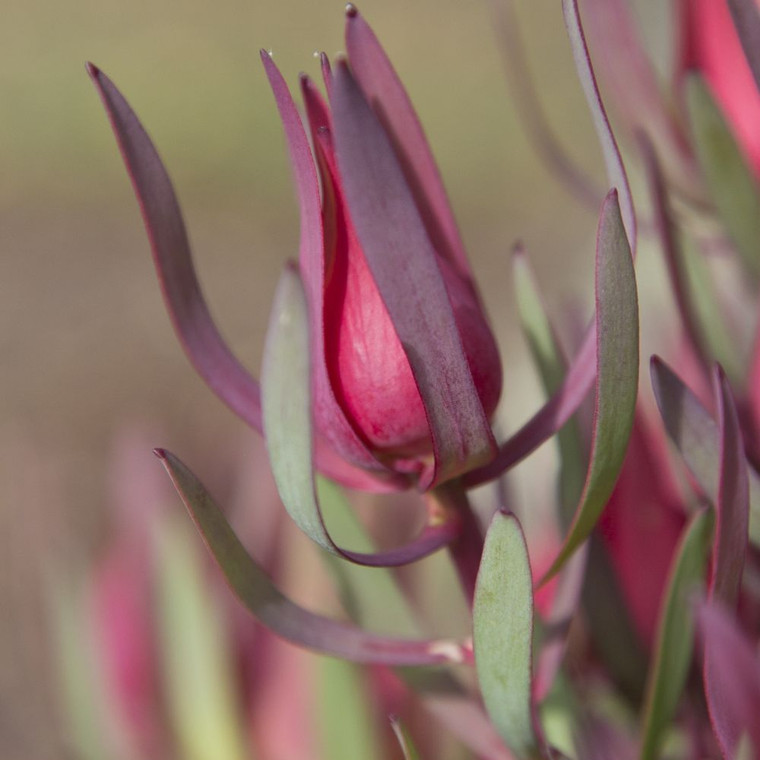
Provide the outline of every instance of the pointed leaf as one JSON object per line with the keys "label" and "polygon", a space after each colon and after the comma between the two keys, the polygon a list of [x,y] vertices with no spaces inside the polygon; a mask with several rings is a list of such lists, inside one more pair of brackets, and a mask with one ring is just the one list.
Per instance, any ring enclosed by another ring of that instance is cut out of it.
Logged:
{"label": "pointed leaf", "polygon": [[521,527],[515,516],[501,511],[495,514],[487,533],[480,570],[477,581],[473,611],[473,638],[477,675],[484,703],[494,725],[505,742],[518,757],[532,756],[537,750],[531,690],[533,618],[533,596],[531,572],[527,549]]}
{"label": "pointed leaf", "polygon": [[[695,395],[659,357],[653,356],[651,362],[651,378],[656,399],[667,433],[679,451],[690,471],[713,505],[717,504],[719,487],[720,436],[717,424]],[[753,469],[749,469],[749,488],[750,510],[749,537],[754,545],[760,547],[760,479]]]}
{"label": "pointed leaf", "polygon": [[265,572],[245,550],[224,516],[203,486],[181,461],[168,451],[157,448],[155,453],[161,460],[210,551],[214,556],[232,590],[257,620],[285,639],[301,646],[356,662],[392,665],[423,665],[462,662],[469,658],[468,649],[453,641],[425,641],[379,636],[319,615],[298,606],[282,594]]}
{"label": "pointed leaf", "polygon": [[391,725],[404,755],[404,760],[421,760],[420,756],[407,730],[396,717],[391,717]]}
{"label": "pointed leaf", "polygon": [[333,113],[337,158],[348,204],[368,264],[407,356],[427,414],[435,451],[435,472],[423,488],[443,482],[490,460],[495,452],[495,443],[472,377],[438,260],[408,184],[388,136],[356,84],[343,60],[336,68],[333,85]]}
{"label": "pointed leaf", "polygon": [[618,190],[623,221],[631,251],[635,254],[637,247],[636,220],[632,197],[624,165],[601,98],[586,42],[578,6],[578,0],[563,0],[563,11],[577,71],[592,116],[604,157],[610,187]]}
{"label": "pointed leaf", "polygon": [[742,435],[735,406],[727,380],[721,369],[717,366],[714,376],[714,388],[717,399],[720,437],[719,458],[719,477],[716,507],[717,519],[710,596],[716,598],[729,607],[735,606],[739,593],[748,541],[749,497],[748,475]]}
{"label": "pointed leaf", "polygon": [[294,521],[307,535],[324,549],[359,564],[392,566],[411,563],[448,544],[458,534],[458,522],[453,518],[442,522],[438,516],[424,528],[419,537],[407,545],[391,551],[375,554],[366,554],[345,550],[335,544],[325,526],[314,484],[312,434],[309,326],[305,294],[298,274],[293,268],[285,268],[275,298],[262,367],[262,388],[265,436],[275,481],[282,501]]}
{"label": "pointed leaf", "polygon": [[674,557],[660,614],[658,635],[648,679],[643,719],[643,736],[641,760],[655,760],[659,755],[659,750],[666,730],[675,716],[677,706],[685,683],[692,654],[694,634],[694,624],[689,602],[693,593],[703,585],[714,519],[709,512],[703,510],[696,513],[685,530]]}
{"label": "pointed leaf", "polygon": [[392,138],[404,175],[413,195],[430,239],[435,250],[450,260],[462,276],[472,283],[472,273],[441,177],[417,114],[398,76],[372,30],[354,6],[349,6],[346,16],[346,48],[353,74],[367,101],[377,105],[376,111],[387,132]]}
{"label": "pointed leaf", "polygon": [[746,268],[747,272],[755,278],[760,277],[760,190],[745,157],[730,130],[722,114],[703,81],[696,74],[687,79],[686,100],[696,149],[712,198]]}
{"label": "pointed leaf", "polygon": [[704,647],[704,665],[703,678],[712,727],[724,757],[732,759],[746,731],[754,746],[760,747],[760,722],[757,718],[760,713],[760,664],[755,647],[738,628],[727,611],[719,603],[703,601],[697,608],[697,621]]}
{"label": "pointed leaf", "polygon": [[633,422],[638,382],[639,347],[638,310],[635,274],[615,190],[605,200],[600,220],[597,243],[596,291],[597,377],[594,424],[590,459],[582,496],[563,546],[541,583],[555,574],[574,551],[590,534],[611,494],[623,463]]}
{"label": "pointed leaf", "polygon": [[165,302],[175,329],[189,359],[206,383],[231,410],[257,430],[261,430],[261,410],[258,384],[234,356],[222,338],[211,317],[196,276],[186,231],[178,203],[168,175],[152,142],[127,102],[108,77],[92,64],[87,64],[87,70],[97,88],[108,115],[137,197],[150,243]]}

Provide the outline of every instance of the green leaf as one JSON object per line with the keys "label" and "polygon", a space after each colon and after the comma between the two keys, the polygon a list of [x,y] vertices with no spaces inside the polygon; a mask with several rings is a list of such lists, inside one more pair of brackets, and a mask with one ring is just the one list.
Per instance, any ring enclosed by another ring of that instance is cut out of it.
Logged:
{"label": "green leaf", "polygon": [[689,604],[690,595],[704,584],[705,568],[711,542],[714,519],[711,512],[703,510],[693,516],[680,541],[671,568],[661,609],[655,651],[648,679],[643,719],[643,736],[641,760],[656,760],[663,737],[674,716],[690,665],[694,640],[694,619]]}
{"label": "green leaf", "polygon": [[760,274],[760,194],[757,184],[744,156],[704,81],[694,73],[686,82],[686,102],[698,157],[713,200],[730,236],[733,240],[747,270],[756,279]]}
{"label": "green leaf", "polygon": [[473,609],[473,631],[476,669],[485,707],[495,727],[505,742],[518,757],[532,757],[538,753],[532,701],[532,677],[533,595],[531,572],[526,544],[519,522],[514,515],[499,511],[494,516],[486,536],[482,559],[476,585]]}
{"label": "green leaf", "polygon": [[380,760],[379,750],[380,742],[369,708],[372,703],[362,673],[356,665],[332,658],[321,658],[318,684],[317,705],[317,718],[322,750],[318,756],[332,760]]}
{"label": "green leaf", "polygon": [[391,725],[401,747],[404,756],[404,760],[420,760],[420,756],[407,730],[396,717],[391,717]]}
{"label": "green leaf", "polygon": [[310,361],[308,312],[304,290],[296,268],[287,267],[283,273],[276,294],[265,347],[261,383],[264,431],[273,474],[281,500],[295,524],[324,550],[359,564],[378,566],[390,566],[407,564],[438,550],[456,537],[460,526],[454,519],[444,522],[432,521],[425,525],[419,535],[403,546],[377,554],[365,554],[344,549],[336,545],[326,527],[314,483]]}
{"label": "green leaf", "polygon": [[175,518],[165,522],[158,533],[156,557],[158,572],[160,627],[164,673],[170,713],[183,758],[187,760],[245,760],[251,757],[244,736],[240,698],[234,686],[233,667],[221,624],[221,615],[213,592],[204,576],[200,555],[193,543],[196,539],[185,522]]}
{"label": "green leaf", "polygon": [[260,622],[282,637],[298,645],[353,661],[390,665],[425,665],[461,662],[467,658],[467,648],[453,641],[416,640],[372,634],[355,627],[311,612],[295,604],[278,589],[264,571],[246,551],[221,511],[201,483],[181,461],[167,450],[158,449],[154,451],[161,460],[197,527],[224,574],[229,585],[240,600]]}
{"label": "green leaf", "polygon": [[611,494],[623,464],[633,422],[637,394],[639,357],[639,332],[636,282],[632,259],[615,191],[611,191],[602,208],[598,231],[595,293],[596,297],[597,361],[596,403],[591,454],[582,496],[563,546],[541,583],[555,575],[575,550],[592,532]]}

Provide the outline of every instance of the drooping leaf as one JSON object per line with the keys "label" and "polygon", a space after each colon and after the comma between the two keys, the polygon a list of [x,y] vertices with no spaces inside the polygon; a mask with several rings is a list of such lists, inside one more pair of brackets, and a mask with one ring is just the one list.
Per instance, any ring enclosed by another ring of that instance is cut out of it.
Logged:
{"label": "drooping leaf", "polygon": [[757,718],[760,713],[760,664],[755,647],[738,628],[728,611],[720,603],[703,601],[697,607],[697,621],[704,648],[704,663],[703,678],[712,727],[724,757],[732,759],[745,733],[756,747],[760,747],[760,722]]}
{"label": "drooping leaf", "polygon": [[686,101],[696,149],[712,198],[744,264],[747,272],[755,278],[760,277],[760,190],[743,154],[703,80],[694,73],[687,81],[686,92]]}
{"label": "drooping leaf", "polygon": [[453,641],[417,640],[379,636],[311,612],[295,604],[281,593],[264,571],[246,551],[226,519],[197,478],[170,452],[159,449],[155,452],[162,462],[209,549],[214,556],[232,590],[257,620],[285,639],[301,646],[352,661],[390,665],[425,665],[462,662],[469,658],[467,648]]}
{"label": "drooping leaf", "polygon": [[359,564],[386,566],[405,564],[419,559],[449,543],[458,534],[458,524],[454,518],[446,522],[438,520],[427,525],[417,539],[398,549],[376,554],[365,554],[340,548],[333,541],[325,525],[314,484],[312,419],[309,328],[306,298],[298,274],[294,268],[285,268],[277,291],[266,342],[262,367],[262,394],[265,436],[273,473],[282,502],[297,525],[322,548]]}
{"label": "drooping leaf", "polygon": [[391,717],[391,725],[404,755],[404,760],[421,760],[420,756],[413,742],[409,733],[397,718]]}
{"label": "drooping leaf", "polygon": [[590,535],[613,489],[623,463],[633,422],[638,382],[639,345],[638,310],[635,274],[615,190],[608,195],[602,210],[597,241],[596,298],[597,373],[594,425],[590,459],[582,496],[564,543],[542,582],[554,575],[582,542]]}
{"label": "drooping leaf", "polygon": [[666,592],[661,609],[657,639],[648,679],[643,718],[641,760],[655,760],[659,755],[659,749],[666,730],[674,716],[686,678],[693,650],[694,624],[690,603],[691,595],[703,585],[708,554],[714,520],[710,512],[703,510],[695,514],[684,532],[670,570]]}
{"label": "drooping leaf", "polygon": [[[651,362],[651,378],[656,400],[668,435],[676,446],[690,471],[712,504],[717,504],[719,485],[720,438],[718,425],[694,394],[659,357],[653,356]],[[760,479],[755,471],[749,469],[749,537],[754,545],[760,547]]]}
{"label": "drooping leaf", "polygon": [[195,538],[188,524],[174,517],[165,521],[158,533],[157,550],[159,617],[164,682],[171,721],[183,757],[189,760],[244,760],[251,757],[246,741],[240,692],[235,687],[234,666],[224,641],[219,612],[212,592],[205,581],[199,552],[193,542]]}
{"label": "drooping leaf", "polygon": [[637,244],[636,219],[633,200],[623,162],[602,101],[586,42],[577,0],[563,0],[563,11],[577,71],[588,104],[604,157],[609,185],[618,191],[621,213],[631,252],[635,255]]}
{"label": "drooping leaf", "polygon": [[493,459],[495,442],[469,368],[438,259],[388,135],[367,102],[344,61],[338,64],[333,76],[333,116],[338,163],[353,221],[371,272],[409,361],[429,422],[435,454],[434,470],[422,482],[423,489],[442,482]]}
{"label": "drooping leaf", "polygon": [[473,609],[473,640],[478,680],[486,709],[503,740],[518,757],[529,757],[536,753],[538,744],[534,723],[531,680],[533,621],[533,596],[531,572],[527,549],[521,527],[515,516],[499,511],[494,516],[486,536],[482,560],[476,588]]}

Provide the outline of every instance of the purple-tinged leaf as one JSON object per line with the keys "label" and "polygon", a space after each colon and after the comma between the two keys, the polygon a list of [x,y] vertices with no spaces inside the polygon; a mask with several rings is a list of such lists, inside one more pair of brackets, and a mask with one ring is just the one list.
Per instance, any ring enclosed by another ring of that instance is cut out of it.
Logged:
{"label": "purple-tinged leaf", "polygon": [[170,179],[150,139],[127,102],[108,77],[92,64],[88,63],[87,70],[99,93],[106,110],[135,191],[149,239],[164,298],[176,332],[190,361],[212,390],[240,417],[257,430],[261,430],[261,409],[258,383],[233,355],[218,331],[210,315],[194,270],[189,242],[179,206]]}
{"label": "purple-tinged leaf", "polygon": [[593,119],[604,157],[610,186],[618,190],[623,221],[631,251],[635,254],[637,247],[636,220],[632,197],[623,162],[602,101],[586,43],[578,6],[578,0],[563,0],[563,11],[577,71]]}
{"label": "purple-tinged leaf", "polygon": [[311,378],[315,395],[315,412],[318,426],[332,447],[351,461],[389,477],[390,473],[372,454],[358,436],[346,418],[334,394],[327,369],[324,346],[325,245],[319,184],[312,154],[300,116],[282,76],[268,53],[261,50],[261,58],[277,104],[286,138],[298,196],[301,224],[299,263],[308,301],[313,373]]}
{"label": "purple-tinged leaf", "polygon": [[440,175],[421,125],[410,100],[391,63],[372,30],[354,6],[348,6],[346,17],[346,49],[353,74],[360,89],[390,137],[400,165],[434,249],[449,260],[474,289],[474,284],[470,267]]}
{"label": "purple-tinged leaf", "polygon": [[608,196],[602,209],[598,232],[595,292],[596,296],[597,374],[594,423],[590,458],[582,496],[568,533],[556,559],[545,575],[542,583],[554,575],[582,542],[589,536],[610,496],[622,467],[633,423],[638,384],[639,346],[638,304],[634,269],[623,221],[617,201],[617,193],[613,189]]}
{"label": "purple-tinged leaf", "polygon": [[697,607],[697,623],[703,644],[704,654],[703,679],[711,723],[724,758],[733,758],[743,736],[748,735],[755,748],[760,747],[760,662],[755,648],[739,629],[727,610],[719,603],[702,601]]}
{"label": "purple-tinged leaf", "polygon": [[478,575],[473,608],[473,641],[478,681],[486,709],[496,729],[509,748],[519,757],[535,757],[538,753],[539,742],[532,698],[533,587],[527,547],[520,524],[514,515],[499,511],[494,516],[486,536],[482,561]]}
{"label": "purple-tinged leaf", "polygon": [[648,679],[643,717],[641,760],[656,760],[665,733],[675,714],[691,661],[694,639],[694,624],[689,602],[693,594],[703,586],[714,521],[711,512],[703,510],[696,513],[682,535],[669,572],[666,593],[661,607],[657,638]]}
{"label": "purple-tinged leaf", "polygon": [[726,0],[729,8],[745,55],[757,87],[760,91],[760,9],[754,0]]}
{"label": "purple-tinged leaf", "polygon": [[717,599],[730,608],[736,605],[740,588],[748,542],[749,500],[748,474],[741,430],[731,391],[724,374],[718,365],[714,374],[714,388],[717,401],[720,437],[719,452],[719,474],[717,500],[715,505],[717,516],[710,597]]}
{"label": "purple-tinged leaf", "polygon": [[[651,362],[651,379],[656,400],[668,435],[679,451],[692,475],[713,505],[718,503],[719,489],[720,435],[718,425],[694,394],[659,357],[653,356]],[[760,546],[760,478],[751,468],[748,472],[749,480],[749,503],[750,515],[749,538],[755,546]]]}
{"label": "purple-tinged leaf", "polygon": [[459,533],[459,523],[454,517],[444,521],[436,514],[417,539],[404,547],[376,554],[368,554],[342,549],[335,544],[326,527],[315,488],[313,466],[313,442],[310,375],[311,353],[306,297],[298,273],[292,268],[285,268],[276,293],[266,341],[262,369],[262,391],[264,431],[272,469],[280,497],[287,510],[300,529],[324,549],[359,564],[377,566],[391,566],[407,564],[428,555],[452,541]]}
{"label": "purple-tinged leaf", "polygon": [[673,116],[673,109],[663,96],[650,57],[642,46],[631,11],[630,4],[623,0],[582,0],[585,21],[584,27],[600,78],[607,86],[606,91],[631,134],[644,132],[659,148],[668,178],[676,184],[680,193],[701,201],[701,182],[696,162],[682,128]]}
{"label": "purple-tinged leaf", "polygon": [[527,59],[514,8],[514,0],[492,0],[490,4],[494,15],[498,34],[498,45],[504,65],[504,69],[512,91],[517,114],[523,121],[524,133],[531,142],[536,153],[548,168],[549,172],[563,184],[575,198],[596,211],[605,193],[582,168],[572,160],[557,139],[537,95],[537,90],[531,79]]}
{"label": "purple-tinged leaf", "polygon": [[471,656],[468,646],[447,640],[412,640],[395,637],[380,636],[311,612],[295,604],[280,592],[265,572],[245,550],[223,514],[198,479],[170,452],[158,448],[155,453],[161,460],[210,551],[214,556],[232,590],[258,621],[283,638],[297,645],[352,661],[395,666],[458,663],[469,661]]}
{"label": "purple-tinged leaf", "polygon": [[413,742],[409,733],[396,716],[392,716],[390,720],[392,728],[400,746],[405,760],[421,760],[420,756]]}
{"label": "purple-tinged leaf", "polygon": [[428,418],[435,454],[434,472],[423,476],[421,487],[425,488],[455,477],[490,460],[495,452],[495,443],[467,361],[436,251],[433,247],[389,138],[381,124],[369,106],[343,60],[335,69],[333,87],[333,114],[337,159],[349,208],[370,270],[408,358]]}

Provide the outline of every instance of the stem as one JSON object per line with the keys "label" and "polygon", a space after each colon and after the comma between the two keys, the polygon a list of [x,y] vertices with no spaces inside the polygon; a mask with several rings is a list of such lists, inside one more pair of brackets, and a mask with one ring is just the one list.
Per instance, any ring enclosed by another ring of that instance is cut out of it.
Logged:
{"label": "stem", "polygon": [[484,537],[465,490],[460,480],[454,480],[437,487],[427,494],[428,507],[431,512],[440,511],[453,516],[460,522],[459,537],[449,544],[448,548],[458,574],[468,605],[472,607],[477,576],[483,549]]}

